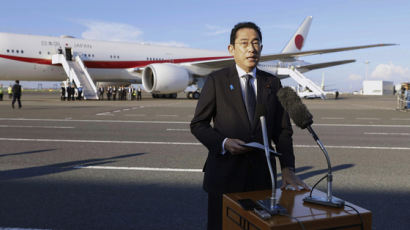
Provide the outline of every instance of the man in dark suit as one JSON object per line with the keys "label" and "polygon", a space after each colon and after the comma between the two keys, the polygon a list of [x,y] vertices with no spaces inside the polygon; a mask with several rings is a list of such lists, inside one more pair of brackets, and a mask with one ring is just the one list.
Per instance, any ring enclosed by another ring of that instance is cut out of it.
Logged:
{"label": "man in dark suit", "polygon": [[[215,230],[222,229],[222,193],[242,192],[255,190],[270,189],[272,185],[264,151],[256,151],[241,145],[248,142],[255,142],[263,143],[261,128],[259,117],[255,116],[255,104],[262,104],[266,109],[266,117],[269,140],[274,142],[277,152],[281,153],[280,161],[282,174],[282,189],[289,184],[299,191],[299,186],[309,189],[294,173],[295,163],[292,140],[292,130],[289,117],[280,104],[276,95],[277,91],[282,87],[279,78],[256,68],[259,61],[262,48],[262,37],[259,27],[252,22],[238,23],[232,30],[230,42],[228,49],[237,64],[214,72],[208,76],[201,93],[191,125],[191,132],[209,151],[204,167],[204,176],[203,187],[208,193],[208,230]],[[213,126],[209,123],[213,120]]]}
{"label": "man in dark suit", "polygon": [[15,83],[12,88],[13,97],[12,102],[12,107],[14,110],[14,105],[16,101],[17,100],[19,108],[20,109],[22,107],[21,102],[21,97],[22,91],[20,83],[19,85],[19,80],[16,80]]}

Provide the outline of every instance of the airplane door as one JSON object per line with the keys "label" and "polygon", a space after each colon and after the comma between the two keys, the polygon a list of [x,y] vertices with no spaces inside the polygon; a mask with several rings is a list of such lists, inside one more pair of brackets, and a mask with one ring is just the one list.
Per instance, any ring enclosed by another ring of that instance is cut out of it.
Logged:
{"label": "airplane door", "polygon": [[68,61],[72,61],[72,51],[71,47],[65,47],[65,53],[67,62]]}

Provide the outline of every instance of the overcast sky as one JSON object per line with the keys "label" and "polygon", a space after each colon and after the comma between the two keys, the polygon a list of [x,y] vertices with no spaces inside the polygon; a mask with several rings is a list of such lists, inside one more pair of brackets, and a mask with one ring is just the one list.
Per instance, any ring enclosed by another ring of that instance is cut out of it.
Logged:
{"label": "overcast sky", "polygon": [[[328,87],[343,91],[352,91],[361,89],[366,72],[366,61],[369,61],[367,80],[380,79],[392,81],[396,84],[405,81],[410,81],[410,1],[346,0],[294,1],[250,1],[238,0],[232,1],[212,0],[134,1],[136,0],[98,1],[75,0],[63,1],[32,1],[15,0],[13,1],[2,1],[0,20],[0,32],[6,32],[56,36],[71,35],[80,38],[103,40],[145,42],[217,50],[226,50],[229,42],[229,33],[234,24],[241,21],[253,21],[261,27],[263,35],[264,54],[278,53],[286,44],[306,16],[314,16],[311,28],[303,50],[307,50],[382,43],[398,43],[398,46],[367,49],[304,57],[303,60],[314,63],[350,59],[357,59],[356,63],[312,71],[305,74],[319,85],[323,74]],[[285,84],[296,85],[293,81],[286,80]]]}

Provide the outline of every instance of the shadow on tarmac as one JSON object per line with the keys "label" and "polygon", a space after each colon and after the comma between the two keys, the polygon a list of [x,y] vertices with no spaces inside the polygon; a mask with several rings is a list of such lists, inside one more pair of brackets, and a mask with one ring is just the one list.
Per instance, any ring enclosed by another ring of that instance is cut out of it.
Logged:
{"label": "shadow on tarmac", "polygon": [[0,157],[14,156],[21,155],[30,154],[44,152],[53,151],[57,149],[44,149],[42,150],[37,150],[29,151],[14,153],[4,154],[0,154]]}
{"label": "shadow on tarmac", "polygon": [[[189,230],[206,229],[207,195],[202,189],[202,185],[168,184],[126,183],[119,181],[75,181],[67,180],[63,181],[51,180],[37,182],[26,178],[52,173],[57,173],[72,170],[75,165],[96,164],[104,164],[113,161],[117,158],[122,158],[136,156],[144,153],[138,153],[114,157],[70,162],[46,166],[3,172],[0,183],[0,227],[16,227],[58,229],[161,229]],[[407,211],[410,206],[410,193],[395,191],[386,192],[345,188],[336,190],[335,196],[370,210],[373,212],[373,229],[408,229],[410,222]],[[328,169],[318,170],[302,174],[300,173],[313,168],[310,166],[297,168],[298,175],[305,178],[325,173]],[[334,167],[335,171],[349,168],[355,166],[351,164],[343,164]]]}
{"label": "shadow on tarmac", "polygon": [[[135,153],[133,154],[129,154],[111,157],[105,158],[99,158],[77,161],[73,161],[61,163],[53,164],[42,166],[24,168],[20,169],[16,169],[0,171],[0,180],[3,181],[17,179],[27,178],[47,175],[52,174],[61,173],[75,170],[79,169],[74,167],[78,166],[97,165],[102,165],[112,163],[117,159],[126,158],[144,155],[146,153]],[[3,155],[9,155],[8,153]],[[36,150],[32,152],[37,152]],[[15,153],[11,154],[14,155]]]}

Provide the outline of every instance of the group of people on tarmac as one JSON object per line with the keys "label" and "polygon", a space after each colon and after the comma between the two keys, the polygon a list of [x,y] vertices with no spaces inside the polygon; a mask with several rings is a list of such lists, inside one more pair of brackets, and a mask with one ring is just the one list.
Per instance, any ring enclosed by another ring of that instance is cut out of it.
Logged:
{"label": "group of people on tarmac", "polygon": [[[140,87],[136,88],[131,86],[130,87],[118,86],[119,87],[114,86],[110,86],[106,87],[100,86],[97,90],[99,100],[105,100],[103,99],[112,100],[142,100],[142,91]],[[76,87],[74,83],[68,83],[67,87],[61,86],[61,100],[73,101],[76,100],[83,100],[83,87]]]}
{"label": "group of people on tarmac", "polygon": [[99,100],[104,100],[104,93],[106,96],[107,100],[141,100],[142,98],[142,92],[140,87],[137,88],[137,89],[131,86],[130,87],[118,86],[119,87],[113,86],[109,86],[105,88],[101,85],[98,89],[98,94]]}
{"label": "group of people on tarmac", "polygon": [[[10,85],[7,89],[7,91],[9,99],[12,99],[12,107],[14,110],[14,105],[17,100],[19,108],[23,107],[22,106],[21,101],[22,88],[20,84],[19,85],[19,80],[16,80],[14,85],[12,86]],[[0,102],[1,100],[2,102],[4,93],[3,92],[3,86],[4,85],[0,84]]]}
{"label": "group of people on tarmac", "polygon": [[399,109],[403,109],[402,110],[406,109],[410,109],[410,89],[406,89],[403,85],[397,95],[398,97]]}
{"label": "group of people on tarmac", "polygon": [[61,89],[61,100],[63,101],[68,100],[66,101],[82,100],[83,95],[82,94],[82,87],[75,87],[75,85],[69,83],[67,87],[62,86]]}
{"label": "group of people on tarmac", "polygon": [[[9,86],[7,89],[8,98],[11,99],[12,99],[13,95],[13,89],[12,87],[14,86],[10,85]],[[4,85],[0,84],[0,101],[2,101],[3,100],[4,92],[3,86]]]}

